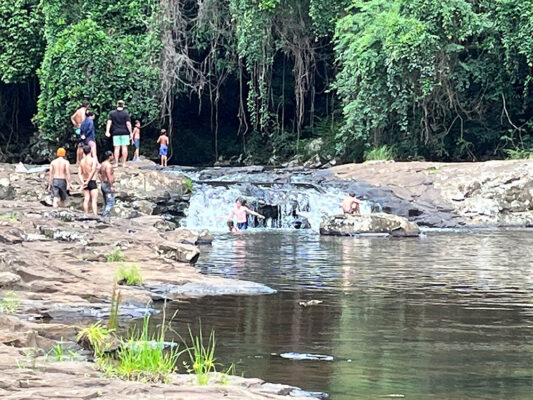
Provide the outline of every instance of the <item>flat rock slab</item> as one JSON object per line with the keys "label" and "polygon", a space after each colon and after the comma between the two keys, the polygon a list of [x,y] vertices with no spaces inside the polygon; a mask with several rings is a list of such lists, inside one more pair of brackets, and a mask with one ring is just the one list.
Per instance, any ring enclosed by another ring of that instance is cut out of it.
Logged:
{"label": "flat rock slab", "polygon": [[320,228],[320,234],[324,235],[345,236],[376,234],[380,235],[385,234],[397,237],[415,237],[420,235],[420,230],[417,224],[399,216],[382,213],[374,213],[367,215],[360,216],[344,215],[331,216],[322,221]]}

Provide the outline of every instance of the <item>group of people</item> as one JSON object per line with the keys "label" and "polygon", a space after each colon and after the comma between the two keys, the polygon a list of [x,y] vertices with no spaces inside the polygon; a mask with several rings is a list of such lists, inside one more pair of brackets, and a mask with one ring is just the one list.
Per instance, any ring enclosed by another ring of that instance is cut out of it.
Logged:
{"label": "group of people", "polygon": [[[107,118],[105,136],[112,137],[114,152],[114,159],[117,165],[121,160],[123,166],[125,166],[128,156],[128,145],[134,145],[135,149],[132,161],[140,161],[141,122],[136,119],[132,127],[130,113],[125,108],[125,101],[119,100],[115,109],[109,113]],[[88,101],[83,101],[81,105],[71,117],[71,121],[74,127],[75,132],[78,138],[77,159],[77,164],[79,164],[83,157],[83,146],[86,145],[90,146],[92,156],[97,160],[97,151],[94,120],[96,115],[89,110],[90,104]],[[158,138],[160,160],[162,166],[167,166],[169,138],[165,129],[162,129]]]}
{"label": "group of people", "polygon": [[[78,167],[78,176],[84,193],[83,209],[85,213],[89,213],[89,208],[97,216],[98,188],[96,178],[100,178],[104,204],[103,216],[108,216],[115,202],[114,181],[114,169],[121,161],[124,168],[128,157],[128,146],[131,144],[135,146],[133,161],[140,161],[140,147],[141,125],[139,120],[134,121],[136,126],[132,127],[131,118],[125,107],[124,101],[120,100],[117,104],[116,109],[110,112],[106,124],[105,137],[112,137],[114,151],[106,151],[101,165],[98,160],[94,121],[96,115],[89,110],[90,103],[85,100],[71,117],[71,119],[78,141],[76,160]],[[70,192],[71,184],[70,164],[66,157],[66,148],[58,148],[57,153],[57,158],[52,161],[50,165],[48,187],[53,199],[52,204],[54,208],[65,206],[65,201]],[[166,130],[162,129],[157,142],[160,146],[161,165],[166,166],[169,141]]]}
{"label": "group of people", "polygon": [[[87,215],[89,212],[89,205],[93,214],[97,216],[98,187],[96,181],[97,172],[101,183],[101,189],[104,201],[104,207],[103,216],[109,216],[115,201],[115,195],[113,187],[114,181],[113,157],[113,152],[109,151],[105,151],[103,163],[99,164],[97,159],[93,156],[91,146],[85,143],[82,147],[82,158],[78,164],[78,176],[84,194],[83,209]],[[57,158],[52,161],[50,165],[48,188],[51,192],[53,200],[52,206],[55,208],[65,206],[65,201],[70,191],[72,183],[70,171],[70,164],[66,157],[66,150],[60,147],[57,151]]]}

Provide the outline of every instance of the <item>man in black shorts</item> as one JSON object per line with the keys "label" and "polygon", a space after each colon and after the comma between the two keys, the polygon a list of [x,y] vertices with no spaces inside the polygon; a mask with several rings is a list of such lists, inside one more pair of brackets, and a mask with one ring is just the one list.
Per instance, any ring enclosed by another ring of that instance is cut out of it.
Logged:
{"label": "man in black shorts", "polygon": [[93,214],[97,216],[97,207],[98,191],[95,176],[97,168],[97,160],[91,156],[91,147],[85,144],[83,147],[84,156],[79,165],[78,172],[79,178],[82,185],[84,196],[83,208],[86,215],[89,211],[89,203],[91,203]]}
{"label": "man in black shorts", "polygon": [[53,207],[56,208],[59,206],[64,207],[71,181],[70,170],[70,162],[65,158],[66,152],[64,148],[59,148],[57,151],[57,158],[51,162],[49,173],[49,190],[51,191],[53,199]]}

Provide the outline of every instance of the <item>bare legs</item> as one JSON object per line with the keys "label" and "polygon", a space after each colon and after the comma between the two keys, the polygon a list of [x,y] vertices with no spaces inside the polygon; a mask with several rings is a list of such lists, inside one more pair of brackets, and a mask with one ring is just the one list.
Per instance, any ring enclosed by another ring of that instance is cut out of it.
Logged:
{"label": "bare legs", "polygon": [[97,205],[98,193],[98,189],[94,189],[92,190],[84,190],[84,197],[83,208],[85,213],[88,214],[89,212],[89,203],[91,203],[92,213],[97,216]]}
{"label": "bare legs", "polygon": [[119,162],[121,153],[122,151],[122,166],[125,167],[128,155],[128,146],[114,146],[114,157],[117,167]]}

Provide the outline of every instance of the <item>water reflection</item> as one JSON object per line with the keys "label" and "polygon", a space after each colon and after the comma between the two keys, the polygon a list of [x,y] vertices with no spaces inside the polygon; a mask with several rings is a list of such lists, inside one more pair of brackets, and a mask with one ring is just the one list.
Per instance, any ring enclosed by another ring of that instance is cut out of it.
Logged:
{"label": "water reflection", "polygon": [[[531,362],[533,351],[532,253],[533,237],[529,231],[500,231],[449,233],[429,233],[426,238],[408,240],[339,238],[281,232],[262,232],[234,235],[224,235],[217,238],[212,249],[202,254],[200,268],[206,273],[261,282],[277,289],[279,294],[269,296],[208,298],[179,305],[179,318],[175,328],[184,334],[188,322],[196,329],[200,316],[204,331],[215,328],[219,345],[219,358],[222,363],[238,362],[238,371],[271,381],[292,384],[308,390],[328,392],[333,399],[375,398],[390,394],[402,394],[411,399],[528,399],[533,385]],[[278,355],[288,352],[332,355],[334,361],[290,360]],[[302,307],[298,302],[314,299],[324,301],[316,306]]]}

